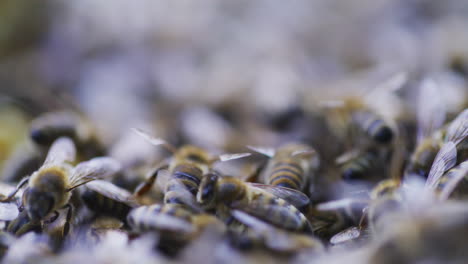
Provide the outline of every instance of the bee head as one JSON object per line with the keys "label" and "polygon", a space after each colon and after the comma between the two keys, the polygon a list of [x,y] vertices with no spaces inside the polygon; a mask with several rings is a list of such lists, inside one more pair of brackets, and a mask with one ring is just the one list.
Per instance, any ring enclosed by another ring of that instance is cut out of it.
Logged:
{"label": "bee head", "polygon": [[373,135],[373,139],[377,142],[382,144],[386,144],[391,142],[393,138],[394,134],[391,128],[387,126],[382,126],[377,132]]}
{"label": "bee head", "polygon": [[37,221],[41,220],[51,212],[54,206],[55,200],[52,194],[42,191],[40,191],[34,188],[28,188],[24,193],[23,200],[25,204],[25,209],[29,217],[33,221]]}
{"label": "bee head", "polygon": [[198,193],[197,194],[197,201],[203,206],[207,208],[210,208],[214,206],[215,198],[216,198],[215,194],[217,182],[219,177],[217,173],[213,172],[211,172],[204,176],[200,184]]}

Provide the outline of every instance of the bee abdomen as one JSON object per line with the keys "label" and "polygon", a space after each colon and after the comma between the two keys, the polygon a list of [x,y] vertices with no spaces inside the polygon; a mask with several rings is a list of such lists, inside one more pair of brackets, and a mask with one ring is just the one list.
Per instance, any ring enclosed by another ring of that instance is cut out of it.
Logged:
{"label": "bee abdomen", "polygon": [[203,175],[202,171],[196,167],[192,166],[184,165],[180,165],[175,168],[173,175],[172,176],[172,177],[181,181],[184,185],[191,193],[195,195],[197,192],[199,184],[200,186],[201,179]]}
{"label": "bee abdomen", "polygon": [[370,112],[360,112],[355,115],[355,120],[356,122],[366,134],[367,134],[374,140],[379,143],[385,144],[391,142],[393,138],[393,131],[388,125],[381,117],[374,113]]}
{"label": "bee abdomen", "polygon": [[303,171],[301,167],[297,164],[292,162],[283,162],[275,164],[269,179],[269,184],[276,186],[285,187],[297,190],[300,190],[303,184],[304,179],[303,178]]}

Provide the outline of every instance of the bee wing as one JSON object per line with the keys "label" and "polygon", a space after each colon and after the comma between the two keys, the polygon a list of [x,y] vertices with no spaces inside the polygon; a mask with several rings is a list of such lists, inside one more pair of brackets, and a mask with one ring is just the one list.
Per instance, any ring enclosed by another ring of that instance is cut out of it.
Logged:
{"label": "bee wing", "polygon": [[312,149],[305,149],[301,150],[298,150],[291,153],[291,156],[296,157],[312,157],[315,153],[316,155],[316,151]]}
{"label": "bee wing", "polygon": [[347,162],[352,159],[356,158],[357,157],[361,154],[361,150],[357,149],[356,149],[349,151],[339,156],[335,159],[335,164],[337,165],[341,165]]}
{"label": "bee wing", "polygon": [[181,219],[175,216],[173,216],[163,213],[158,213],[160,214],[152,215],[151,218],[153,219],[149,220],[159,229],[168,230],[185,233],[190,233],[194,231],[194,227],[191,223]]}
{"label": "bee wing", "polygon": [[255,183],[245,183],[251,186],[273,194],[276,196],[285,200],[292,205],[298,208],[302,208],[310,203],[310,199],[303,193],[299,191],[292,189],[284,187],[275,186],[263,184]]}
{"label": "bee wing", "polygon": [[106,178],[118,172],[121,168],[121,164],[114,159],[109,157],[98,157],[87,161],[79,163],[73,170],[70,179],[70,186],[69,190],[73,189],[81,185],[96,179],[101,179]]}
{"label": "bee wing", "polygon": [[56,164],[60,164],[66,162],[71,163],[75,161],[76,157],[76,149],[75,145],[71,139],[66,137],[61,137],[55,141],[51,146],[45,160],[44,165]]}
{"label": "bee wing", "polygon": [[10,221],[16,219],[19,213],[19,211],[17,205],[13,202],[11,203],[0,203],[0,221]]}
{"label": "bee wing", "polygon": [[316,205],[316,209],[320,211],[336,211],[341,209],[345,209],[350,207],[354,204],[368,204],[369,202],[368,200],[360,199],[343,198],[345,199],[330,201],[322,203]]}
{"label": "bee wing", "polygon": [[225,154],[219,155],[220,156],[216,159],[222,162],[238,159],[250,156],[252,154],[250,153],[227,153],[229,154]]}
{"label": "bee wing", "polygon": [[105,181],[101,180],[96,180],[86,184],[86,187],[93,191],[101,194],[109,198],[125,204],[131,207],[135,207],[139,205],[136,200],[130,192],[115,185],[110,182]]}
{"label": "bee wing", "polygon": [[371,90],[363,90],[364,95],[368,98],[374,98],[375,96],[379,96],[383,94],[391,94],[402,88],[406,83],[408,80],[408,74],[405,72],[400,72],[391,76],[390,78],[371,88]]}
{"label": "bee wing", "polygon": [[443,101],[439,92],[441,88],[434,81],[430,79],[425,79],[422,83],[420,87],[418,106],[417,115],[418,128],[417,137],[417,142],[421,142],[421,140],[433,134],[433,132],[442,126],[445,120],[446,109]]}
{"label": "bee wing", "polygon": [[252,228],[257,231],[262,232],[270,231],[272,228],[273,230],[272,226],[261,220],[245,212],[238,210],[231,210],[231,215],[235,218],[240,222]]}
{"label": "bee wing", "polygon": [[163,193],[165,190],[166,185],[169,180],[171,175],[169,171],[167,170],[163,169],[159,171],[156,180],[156,185]]}
{"label": "bee wing", "polygon": [[456,165],[457,153],[455,145],[453,142],[449,142],[444,144],[436,156],[433,163],[429,173],[428,178],[426,182],[426,188],[433,189],[439,179],[443,174],[445,172],[449,169]]}
{"label": "bee wing", "polygon": [[247,148],[249,148],[251,150],[266,156],[272,158],[275,154],[275,149],[273,148],[264,147],[254,146],[247,146]]}
{"label": "bee wing", "polygon": [[132,131],[136,133],[136,134],[140,136],[151,144],[155,146],[162,146],[166,148],[168,150],[173,153],[176,151],[175,147],[174,147],[170,144],[164,140],[160,138],[157,138],[152,136],[147,132],[137,128],[132,128]]}
{"label": "bee wing", "polygon": [[468,109],[466,109],[456,117],[449,125],[447,129],[447,133],[445,139],[446,142],[454,142],[456,146],[457,145],[467,137],[468,137]]}
{"label": "bee wing", "polygon": [[456,172],[456,174],[448,180],[448,181],[445,185],[441,193],[439,199],[444,200],[448,199],[451,194],[456,187],[459,182],[468,174],[468,161],[465,161],[459,165],[460,167]]}
{"label": "bee wing", "polygon": [[360,237],[361,233],[361,231],[356,227],[350,227],[340,232],[335,235],[330,239],[330,243],[334,245],[346,242],[357,238]]}

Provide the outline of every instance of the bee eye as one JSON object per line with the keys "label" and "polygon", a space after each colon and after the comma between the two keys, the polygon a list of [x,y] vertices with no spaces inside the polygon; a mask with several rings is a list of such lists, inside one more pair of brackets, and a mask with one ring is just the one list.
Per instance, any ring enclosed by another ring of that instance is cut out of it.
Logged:
{"label": "bee eye", "polygon": [[385,126],[384,126],[374,135],[374,139],[378,142],[386,144],[387,143],[391,142],[391,141],[393,138],[393,133],[391,129],[389,127]]}
{"label": "bee eye", "polygon": [[44,133],[44,131],[37,129],[33,129],[30,134],[31,139],[35,142],[42,145],[46,144],[50,141],[46,133]]}
{"label": "bee eye", "polygon": [[352,180],[361,179],[363,176],[362,172],[354,168],[351,168],[344,170],[342,174],[342,178],[345,180]]}

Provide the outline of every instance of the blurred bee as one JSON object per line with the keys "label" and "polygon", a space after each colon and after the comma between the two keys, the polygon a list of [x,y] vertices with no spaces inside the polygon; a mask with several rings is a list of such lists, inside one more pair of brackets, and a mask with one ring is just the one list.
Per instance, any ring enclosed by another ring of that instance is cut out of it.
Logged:
{"label": "blurred bee", "polygon": [[466,197],[468,188],[468,161],[465,161],[456,166],[457,158],[457,153],[456,146],[452,141],[444,144],[438,153],[431,168],[426,184],[426,189],[430,190],[440,200],[445,200],[449,198],[462,198]]}
{"label": "blurred bee", "polygon": [[[169,204],[178,204],[186,206],[196,210],[196,202],[195,197],[198,191],[200,183],[214,163],[218,161],[224,161],[244,157],[250,155],[249,153],[233,154],[227,154],[214,157],[205,150],[195,146],[189,145],[185,145],[177,149],[161,139],[155,138],[140,130],[133,130],[152,144],[165,146],[167,150],[173,153],[172,157],[161,165],[151,173],[150,177],[136,189],[135,193],[137,197],[142,195],[148,191],[154,183],[157,177],[160,186],[164,191],[164,203]],[[168,169],[161,172],[158,177],[159,172],[164,169]]]}
{"label": "blurred bee", "polygon": [[[383,106],[394,102],[390,100],[395,98],[391,93],[400,88],[406,83],[407,77],[403,72],[392,77],[387,81],[373,88],[372,92],[365,91],[367,94],[362,91],[357,95],[344,97],[342,100],[321,101],[320,105],[326,110],[325,112],[329,118],[329,124],[333,131],[342,139],[350,138],[357,139],[362,138],[357,135],[363,134],[374,143],[387,145],[392,142],[395,137],[395,126],[387,116],[391,116],[388,114],[384,114],[381,109]],[[388,102],[380,102],[382,98],[388,99]]]}
{"label": "blurred bee", "polygon": [[249,227],[249,228],[246,232],[239,234],[233,234],[235,240],[232,242],[242,242],[234,244],[242,247],[246,242],[250,247],[243,247],[246,249],[251,249],[257,247],[265,248],[276,253],[289,254],[298,253],[303,250],[312,250],[320,252],[324,250],[323,244],[317,239],[307,234],[300,234],[280,229],[260,220],[259,219],[239,210],[233,210],[232,214],[236,219]]}
{"label": "blurred bee", "polygon": [[104,150],[95,133],[94,127],[92,125],[85,117],[75,112],[69,111],[59,111],[42,114],[31,122],[30,131],[30,136],[33,142],[39,146],[48,148],[55,140],[61,137],[70,137],[76,145],[81,159],[89,159],[96,156],[101,156],[104,154]]}
{"label": "blurred bee", "polygon": [[466,139],[468,132],[468,110],[465,110],[461,113],[452,121],[448,124],[442,127],[445,120],[445,106],[441,100],[439,92],[440,90],[436,83],[430,80],[424,80],[420,89],[418,111],[418,131],[416,148],[411,156],[406,169],[405,174],[416,174],[422,176],[427,177],[433,162],[438,152],[444,143],[449,142],[454,142],[461,157],[468,157],[468,143]]}
{"label": "blurred bee", "polygon": [[[68,207],[70,213],[71,211],[71,206],[69,202],[72,190],[90,181],[111,175],[118,171],[120,166],[117,162],[110,158],[104,157],[97,158],[81,163],[74,167],[70,164],[75,160],[75,147],[70,138],[58,138],[52,145],[44,163],[40,168],[29,177],[22,180],[18,185],[15,191],[2,201],[8,201],[12,199],[18,190],[28,183],[23,195],[23,201],[25,209],[29,218],[34,222],[42,220],[51,213],[61,208]],[[68,214],[71,218],[71,213]]]}
{"label": "blurred bee", "polygon": [[275,150],[275,149],[252,147],[249,146],[249,148],[270,158],[267,165],[263,171],[261,177],[265,183],[274,186],[275,186],[288,188],[303,192],[312,175],[310,175],[312,170],[317,169],[319,161],[318,155],[314,149],[304,144],[298,144],[290,143],[282,146]]}
{"label": "blurred bee", "polygon": [[160,237],[160,241],[158,247],[166,253],[172,255],[176,253],[188,243],[200,235],[203,230],[208,227],[217,229],[224,233],[224,224],[219,221],[216,217],[206,214],[194,214],[189,210],[182,206],[177,204],[155,204],[148,206],[141,206],[134,209],[128,214],[127,221],[132,231],[136,233],[143,233],[155,231],[159,233]]}
{"label": "blurred bee", "polygon": [[361,180],[368,177],[375,169],[379,161],[378,153],[376,149],[369,148],[371,149],[361,151],[359,150],[355,150],[344,154],[337,158],[335,162],[339,167],[342,179],[347,180]]}
{"label": "blurred bee", "polygon": [[86,206],[97,215],[110,216],[125,221],[129,212],[132,208],[137,207],[138,203],[130,192],[120,188],[110,182],[99,180],[91,181],[85,185],[87,189],[81,194],[81,198]]}
{"label": "blurred bee", "polygon": [[307,196],[300,192],[292,189],[267,185],[244,182],[238,178],[226,176],[220,177],[217,172],[212,172],[204,177],[200,185],[200,189],[197,195],[197,201],[206,209],[222,206],[226,206],[231,209],[238,209],[261,219],[276,226],[292,231],[305,232],[312,232],[310,224],[303,214],[297,209],[306,206],[310,202]]}

